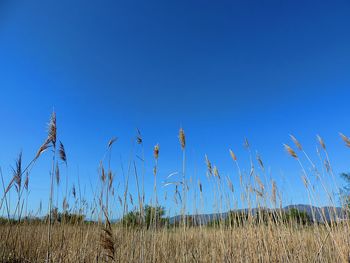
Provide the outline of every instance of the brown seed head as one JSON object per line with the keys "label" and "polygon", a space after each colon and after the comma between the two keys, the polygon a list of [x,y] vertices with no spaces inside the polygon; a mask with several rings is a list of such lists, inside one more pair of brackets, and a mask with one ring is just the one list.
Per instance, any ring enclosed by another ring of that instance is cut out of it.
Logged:
{"label": "brown seed head", "polygon": [[290,137],[295,145],[296,145],[297,148],[302,151],[302,146],[298,140],[297,140],[295,136],[291,135],[290,136]]}
{"label": "brown seed head", "polygon": [[56,145],[57,128],[56,123],[56,113],[53,111],[51,115],[49,124],[48,125],[48,142],[51,142],[54,148]]}
{"label": "brown seed head", "polygon": [[345,143],[347,147],[350,147],[350,139],[348,137],[341,133],[339,133],[342,139]]}
{"label": "brown seed head", "polygon": [[106,179],[105,171],[103,166],[101,166],[101,179],[103,183],[105,183]]}
{"label": "brown seed head", "polygon": [[183,129],[181,128],[180,127],[179,134],[179,139],[182,150],[186,149],[185,148],[186,143],[185,138],[185,134]]}
{"label": "brown seed head", "polygon": [[47,139],[44,143],[39,149],[35,157],[35,160],[39,158],[40,155],[48,149],[50,141],[48,140]]}
{"label": "brown seed head", "polygon": [[111,190],[113,183],[114,178],[113,174],[111,170],[109,170],[108,173],[108,186],[109,190]]}
{"label": "brown seed head", "polygon": [[199,188],[201,194],[202,192],[202,185],[200,181],[198,181],[198,184]]}
{"label": "brown seed head", "polygon": [[284,143],[284,147],[288,154],[294,158],[298,159],[297,155],[293,149],[289,146],[285,144]]}
{"label": "brown seed head", "polygon": [[66,163],[67,166],[67,159],[65,149],[63,144],[60,140],[59,142],[59,155],[61,160]]}
{"label": "brown seed head", "polygon": [[72,189],[72,194],[75,199],[76,197],[76,189],[74,183]]}
{"label": "brown seed head", "polygon": [[213,171],[215,177],[219,177],[217,178],[220,179],[220,175],[218,170],[216,166],[214,166]]}
{"label": "brown seed head", "polygon": [[213,175],[213,172],[211,163],[207,156],[208,155],[205,155],[205,159],[207,167],[208,173],[211,175]]}
{"label": "brown seed head", "polygon": [[258,153],[256,157],[259,164],[262,170],[264,170],[264,165],[262,160],[259,154]]}
{"label": "brown seed head", "polygon": [[326,147],[323,139],[318,135],[317,134],[317,138],[319,143],[324,150],[326,150]]}
{"label": "brown seed head", "polygon": [[143,141],[141,133],[139,129],[137,129],[137,133],[136,140],[138,144],[142,144]]}
{"label": "brown seed head", "polygon": [[237,158],[233,151],[230,149],[229,150],[230,154],[232,159],[235,161],[237,161]]}
{"label": "brown seed head", "polygon": [[159,144],[158,144],[154,146],[154,158],[157,160],[159,156]]}
{"label": "brown seed head", "polygon": [[113,137],[113,138],[109,140],[108,145],[108,149],[110,149],[113,144],[118,138],[117,137]]}

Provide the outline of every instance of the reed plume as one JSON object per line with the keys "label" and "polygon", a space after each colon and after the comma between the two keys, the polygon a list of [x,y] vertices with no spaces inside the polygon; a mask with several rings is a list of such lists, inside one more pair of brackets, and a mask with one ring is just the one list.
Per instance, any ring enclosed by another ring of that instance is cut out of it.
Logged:
{"label": "reed plume", "polygon": [[52,143],[53,147],[57,146],[56,145],[57,130],[56,121],[56,113],[53,111],[51,115],[50,120],[48,126],[48,137],[47,141]]}
{"label": "reed plume", "polygon": [[301,151],[303,150],[301,143],[296,139],[296,137],[291,134],[289,135],[296,147]]}
{"label": "reed plume", "polygon": [[235,161],[237,161],[237,158],[234,152],[230,149],[229,150],[231,158]]}
{"label": "reed plume", "polygon": [[342,139],[345,143],[347,147],[350,147],[350,139],[348,137],[341,133],[338,134],[340,135]]}
{"label": "reed plume", "polygon": [[264,165],[260,155],[258,154],[257,153],[256,158],[262,170],[264,170]]}
{"label": "reed plume", "polygon": [[185,134],[183,128],[180,128],[179,133],[179,140],[182,150],[184,150],[186,145]]}
{"label": "reed plume", "polygon": [[34,159],[35,160],[39,158],[41,154],[45,152],[50,146],[49,143],[50,145],[50,141],[48,140],[46,140],[41,146],[37,152],[37,153]]}
{"label": "reed plume", "polygon": [[324,150],[326,150],[326,146],[324,140],[318,135],[317,134],[317,139],[319,143]]}
{"label": "reed plume", "polygon": [[137,129],[137,132],[136,141],[138,144],[142,144],[143,141],[141,133],[139,129]]}
{"label": "reed plume", "polygon": [[209,161],[211,160],[209,160],[207,155],[205,155],[205,160],[207,168],[207,170],[209,174],[209,175],[213,175],[213,171],[211,162]]}
{"label": "reed plume", "polygon": [[213,172],[214,176],[218,178],[219,180],[221,178],[217,167],[214,165],[213,170]]}
{"label": "reed plume", "polygon": [[107,261],[115,262],[115,258],[114,237],[112,231],[111,224],[106,209],[103,209],[105,217],[105,225],[102,230],[102,232],[100,236],[100,244],[103,249],[103,255],[106,257]]}
{"label": "reed plume", "polygon": [[285,149],[289,155],[296,159],[298,159],[298,157],[294,150],[288,145],[287,144],[283,144],[283,145]]}
{"label": "reed plume", "polygon": [[116,137],[113,137],[113,138],[109,140],[108,145],[108,149],[110,149],[115,141],[119,138]]}
{"label": "reed plume", "polygon": [[153,150],[154,156],[154,157],[157,161],[158,160],[159,154],[159,144],[156,144],[154,147],[154,152]]}
{"label": "reed plume", "polygon": [[62,161],[67,164],[67,158],[64,146],[62,142],[60,140],[59,142],[59,156]]}
{"label": "reed plume", "polygon": [[15,168],[11,169],[13,170],[13,176],[15,184],[16,190],[19,193],[21,189],[22,179],[22,152],[20,152],[16,161]]}

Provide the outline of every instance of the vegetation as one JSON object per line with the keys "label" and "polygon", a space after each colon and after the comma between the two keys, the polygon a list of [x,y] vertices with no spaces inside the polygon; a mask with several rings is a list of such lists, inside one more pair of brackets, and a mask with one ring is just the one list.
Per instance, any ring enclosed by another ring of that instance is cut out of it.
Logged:
{"label": "vegetation", "polygon": [[162,227],[168,224],[169,222],[168,218],[164,218],[165,214],[165,210],[163,207],[159,206],[155,207],[147,205],[146,204],[144,211],[144,218],[142,218],[141,213],[138,211],[132,211],[128,213],[122,218],[121,223],[123,226],[132,227],[145,227],[148,229],[152,228]]}
{"label": "vegetation", "polygon": [[[206,166],[206,188],[196,175],[186,171],[186,140],[184,128],[179,130],[179,157],[181,165],[180,172],[161,179],[158,170],[162,150],[158,144],[153,147],[153,174],[146,173],[145,164],[143,138],[138,129],[135,141],[137,147],[128,164],[129,169],[120,181],[112,167],[111,151],[118,138],[113,138],[108,142],[106,151],[99,163],[98,183],[92,190],[93,200],[86,200],[80,185],[68,184],[68,173],[63,181],[60,172],[68,167],[66,149],[57,138],[56,114],[52,113],[49,124],[48,135],[31,161],[25,165],[20,154],[16,160],[11,177],[7,182],[0,168],[2,191],[0,202],[0,262],[7,262],[348,262],[350,255],[350,223],[348,219],[349,191],[347,184],[342,190],[344,209],[339,213],[334,192],[336,182],[325,143],[318,135],[318,154],[323,167],[317,167],[296,138],[291,135],[296,151],[289,145],[284,146],[286,151],[296,162],[302,172],[301,181],[309,198],[308,212],[292,207],[283,210],[283,194],[266,170],[261,156],[257,155],[246,138],[244,143],[250,165],[242,170],[235,152],[228,150],[233,163],[233,175],[224,177],[206,155],[204,159]],[[27,208],[30,190],[29,184],[32,168],[49,149],[51,154],[48,211],[43,213],[41,204],[37,213],[29,212]],[[174,206],[180,214],[172,212],[175,216],[170,218],[159,192],[159,187],[168,187],[173,193]],[[206,215],[202,213],[208,200],[214,200],[215,214]],[[331,206],[320,209],[314,208],[321,195],[329,200]],[[145,194],[145,179],[154,182],[153,192]],[[341,133],[341,139],[349,146],[350,140]],[[131,182],[135,187],[135,192],[129,191]],[[350,176],[343,174],[344,178],[349,181]],[[233,184],[233,176],[238,179]],[[166,180],[160,185],[159,180]],[[57,204],[62,199],[62,206]],[[188,211],[194,211],[191,216]]]}
{"label": "vegetation", "polygon": [[341,201],[343,205],[349,209],[350,209],[350,173],[342,173],[341,176],[344,180],[346,183],[347,184],[340,189]]}

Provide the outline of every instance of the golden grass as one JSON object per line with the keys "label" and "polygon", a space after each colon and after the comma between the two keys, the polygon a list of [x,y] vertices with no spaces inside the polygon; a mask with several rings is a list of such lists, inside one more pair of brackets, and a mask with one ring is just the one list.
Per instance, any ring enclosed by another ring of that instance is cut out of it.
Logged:
{"label": "golden grass", "polygon": [[[135,160],[130,160],[129,167],[133,164],[137,188],[138,201],[134,200],[128,186],[130,175],[126,176],[125,188],[115,193],[115,178],[110,166],[112,145],[118,140],[114,136],[108,143],[106,153],[100,162],[99,177],[100,189],[95,188],[94,200],[90,206],[98,217],[98,222],[64,221],[58,222],[52,212],[46,219],[32,221],[20,220],[23,212],[24,199],[29,199],[21,196],[24,190],[28,193],[29,172],[36,161],[48,148],[52,149],[52,167],[50,173],[50,182],[49,211],[52,211],[55,186],[53,180],[55,174],[57,192],[60,182],[60,164],[56,161],[56,156],[67,166],[67,157],[65,148],[60,141],[56,154],[57,129],[56,114],[52,113],[49,124],[47,138],[30,163],[22,170],[22,154],[18,157],[12,178],[6,188],[0,168],[3,190],[1,204],[7,207],[10,203],[7,197],[14,187],[18,196],[17,207],[13,216],[17,221],[12,220],[8,210],[8,219],[3,219],[0,223],[0,262],[7,262],[350,262],[350,227],[349,220],[339,221],[332,219],[321,224],[304,224],[283,218],[281,210],[274,210],[265,218],[247,213],[243,217],[231,218],[231,213],[227,220],[215,221],[211,224],[195,224],[186,217],[189,202],[196,204],[197,188],[201,206],[204,207],[203,195],[214,196],[214,203],[222,209],[223,203],[227,203],[227,209],[233,209],[231,202],[240,199],[235,197],[235,189],[240,188],[242,206],[252,209],[252,204],[266,212],[262,207],[282,208],[282,194],[272,178],[268,181],[264,163],[258,152],[254,158],[248,140],[244,140],[244,147],[249,151],[250,167],[245,171],[240,169],[236,155],[231,149],[229,152],[238,173],[240,184],[235,186],[229,175],[219,174],[219,168],[211,163],[206,154],[202,164],[206,166],[208,182],[212,185],[212,190],[204,189],[201,181],[186,171],[186,140],[184,129],[180,128],[178,137],[182,154],[182,181],[166,182],[162,185],[175,185],[174,199],[177,207],[179,198],[181,205],[181,220],[172,225],[169,223],[163,224],[156,211],[151,209],[149,227],[146,223],[144,181],[145,176],[143,139],[139,130],[137,130],[136,142],[142,153],[142,174],[140,187]],[[317,203],[320,193],[315,190],[315,183],[319,184],[333,205],[332,187],[324,184],[324,177],[330,175],[334,178],[324,140],[317,135],[318,142],[325,154],[324,167],[318,169],[295,136],[290,136],[300,156],[288,145],[284,143],[284,148],[291,157],[295,158],[302,171],[301,179],[305,186],[310,205]],[[134,212],[138,214],[137,223],[131,227],[123,222],[112,225],[109,218],[116,206],[118,199],[124,217],[128,212],[128,203],[135,207]],[[157,181],[158,173],[159,143],[153,147],[154,167],[154,193],[147,193],[152,196],[151,204],[158,205]],[[68,211],[68,198],[73,198],[76,203],[81,203],[80,186],[78,182],[78,196],[74,183],[71,187],[66,184],[66,193],[63,198],[63,212]],[[350,140],[344,134],[340,133],[341,138],[349,148]],[[109,157],[107,171],[104,167],[104,158],[109,152]],[[304,156],[312,169],[307,169],[302,162]],[[67,187],[72,188],[71,197],[67,193]],[[22,177],[25,172],[25,180],[22,188]],[[335,207],[331,207],[328,212],[335,211]],[[177,188],[182,186],[182,195]],[[81,207],[75,207],[75,211],[80,211]],[[326,218],[323,210],[321,217]],[[317,181],[311,181],[316,176]],[[126,201],[129,195],[130,202]],[[119,194],[123,195],[123,201]]]}
{"label": "golden grass", "polygon": [[[314,226],[298,229],[282,226],[275,228],[267,226],[249,226],[223,230],[207,228],[202,229],[188,228],[185,233],[180,229],[174,230],[162,229],[157,231],[147,230],[126,229],[121,227],[112,227],[113,239],[108,229],[101,233],[101,228],[95,225],[90,226],[84,225],[53,225],[52,231],[51,258],[53,262],[102,262],[106,260],[118,262],[143,262],[343,262],[350,251],[350,233],[348,228],[342,226],[332,229],[332,239],[324,227]],[[46,257],[47,237],[46,239],[47,229],[42,225],[11,225],[7,226],[0,226],[0,256],[2,262],[44,262]],[[156,247],[155,254],[152,253],[154,245]]]}

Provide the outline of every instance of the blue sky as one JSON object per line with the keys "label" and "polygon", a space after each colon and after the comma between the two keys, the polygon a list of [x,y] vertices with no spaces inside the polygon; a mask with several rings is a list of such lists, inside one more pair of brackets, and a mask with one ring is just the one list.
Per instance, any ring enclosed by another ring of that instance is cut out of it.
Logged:
{"label": "blue sky", "polygon": [[[302,188],[299,165],[285,154],[281,143],[291,143],[287,134],[294,133],[315,160],[316,134],[320,134],[326,142],[335,173],[349,170],[350,151],[344,147],[338,135],[339,131],[350,135],[348,99],[350,95],[350,5],[348,1],[268,1],[102,1],[4,1],[0,2],[0,162],[6,181],[11,177],[11,167],[18,152],[23,149],[25,162],[31,159],[46,136],[46,124],[53,107],[57,113],[58,133],[66,148],[69,162],[68,173],[71,181],[77,183],[78,172],[81,185],[86,185],[86,196],[91,199],[90,181],[96,186],[98,165],[109,139],[114,136],[120,137],[113,150],[112,165],[121,181],[120,158],[127,167],[136,127],[140,129],[144,137],[148,176],[145,188],[151,191],[153,182],[152,169],[152,148],[156,143],[160,143],[159,183],[170,173],[181,169],[181,153],[177,137],[179,126],[185,129],[187,140],[187,173],[205,182],[204,153],[214,162],[222,174],[232,176],[235,185],[239,182],[228,152],[229,147],[236,151],[242,167],[249,170],[249,156],[242,146],[245,136],[251,143],[254,154],[257,149],[279,187],[283,189],[286,203],[305,203],[307,196]],[[48,175],[50,158],[48,153],[33,168],[30,181],[30,199],[33,209],[37,207],[40,199],[47,200],[49,180]],[[212,211],[209,204],[204,210]],[[209,190],[211,185],[203,183]],[[327,202],[321,197],[320,203]]]}

